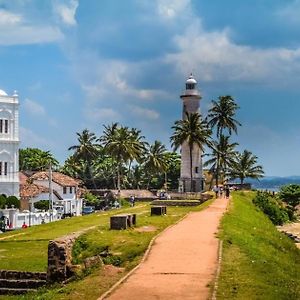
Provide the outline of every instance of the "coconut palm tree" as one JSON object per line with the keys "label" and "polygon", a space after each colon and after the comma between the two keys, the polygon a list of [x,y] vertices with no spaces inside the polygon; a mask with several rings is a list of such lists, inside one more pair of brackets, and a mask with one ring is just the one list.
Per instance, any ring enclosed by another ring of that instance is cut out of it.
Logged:
{"label": "coconut palm tree", "polygon": [[147,190],[149,187],[150,181],[152,176],[161,173],[165,173],[167,169],[166,151],[166,147],[159,141],[155,140],[154,144],[148,146],[145,157],[144,162],[144,167],[146,171],[147,169],[148,177],[149,177],[147,185]]}
{"label": "coconut palm tree", "polygon": [[183,143],[187,143],[189,147],[190,169],[190,174],[191,184],[193,181],[193,163],[192,158],[193,149],[195,145],[200,148],[203,153],[204,149],[204,146],[210,144],[211,129],[207,125],[205,121],[201,120],[201,117],[199,113],[186,113],[186,118],[183,120],[177,120],[172,128],[174,132],[170,139],[172,147],[176,151]]}
{"label": "coconut palm tree", "polygon": [[87,129],[83,129],[82,133],[76,133],[78,138],[78,145],[74,145],[68,148],[68,150],[74,150],[73,159],[72,164],[74,164],[74,160],[78,162],[82,169],[80,174],[86,174],[84,178],[82,178],[87,184],[88,186],[92,185],[95,189],[96,187],[93,176],[93,171],[92,169],[93,165],[93,161],[97,156],[99,152],[100,147],[96,143],[96,138],[95,134],[91,132]]}
{"label": "coconut palm tree", "polygon": [[227,136],[221,135],[220,138],[219,142],[214,140],[211,144],[212,153],[206,155],[210,157],[204,164],[204,167],[210,166],[210,172],[215,175],[217,179],[219,174],[216,174],[217,170],[218,167],[220,172],[221,173],[225,175],[226,174],[228,169],[231,165],[232,164],[237,153],[235,149],[235,147],[239,144],[237,143],[230,143],[229,138],[229,136]]}
{"label": "coconut palm tree", "polygon": [[[227,95],[228,96],[219,96],[218,101],[212,100],[213,107],[209,109],[208,118],[208,125],[212,128],[216,127],[216,134],[219,139],[219,144],[221,144],[221,137],[223,134],[224,130],[227,130],[230,136],[233,132],[237,133],[237,127],[242,125],[234,118],[236,111],[239,107],[235,102],[235,101],[231,96]],[[219,173],[220,169],[219,162],[219,158],[217,158],[216,171],[215,170],[216,181],[216,185],[218,185]]]}
{"label": "coconut palm tree", "polygon": [[252,152],[248,151],[249,150],[245,150],[241,153],[237,154],[235,159],[231,165],[231,167],[229,171],[229,177],[232,179],[240,179],[240,183],[243,184],[245,179],[245,178],[249,178],[258,179],[264,176],[263,166],[257,164],[257,156],[253,155]]}
{"label": "coconut palm tree", "polygon": [[141,140],[143,139],[136,130],[130,129],[127,127],[119,126],[118,123],[113,123],[112,125],[104,126],[103,135],[98,139],[103,146],[106,153],[112,157],[116,161],[117,165],[117,187],[120,192],[121,186],[121,177],[122,165],[127,163],[133,160],[139,160],[144,152],[145,149],[144,144]]}

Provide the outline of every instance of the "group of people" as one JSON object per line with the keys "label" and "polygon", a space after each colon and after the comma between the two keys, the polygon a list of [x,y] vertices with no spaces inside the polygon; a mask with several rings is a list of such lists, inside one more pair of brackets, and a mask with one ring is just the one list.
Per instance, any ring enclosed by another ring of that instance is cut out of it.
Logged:
{"label": "group of people", "polygon": [[228,185],[224,186],[214,186],[213,191],[215,192],[216,198],[221,197],[222,199],[225,195],[225,198],[229,198],[230,196],[230,189]]}

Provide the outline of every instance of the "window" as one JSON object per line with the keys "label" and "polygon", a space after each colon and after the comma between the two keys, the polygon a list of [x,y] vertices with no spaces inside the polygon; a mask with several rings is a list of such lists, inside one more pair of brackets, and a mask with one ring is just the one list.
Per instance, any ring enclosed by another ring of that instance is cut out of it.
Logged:
{"label": "window", "polygon": [[2,175],[2,162],[0,162],[0,175]]}
{"label": "window", "polygon": [[67,192],[67,187],[63,187],[63,194],[66,194]]}
{"label": "window", "polygon": [[8,133],[8,120],[4,120],[5,122],[5,127],[4,130],[5,128],[4,132],[7,133]]}
{"label": "window", "polygon": [[8,172],[8,163],[6,162],[4,162],[4,175],[7,176]]}
{"label": "window", "polygon": [[72,194],[72,190],[73,190],[71,186],[69,189],[69,193]]}
{"label": "window", "polygon": [[3,121],[4,120],[0,119],[0,133],[3,133]]}
{"label": "window", "polygon": [[195,173],[198,174],[199,172],[199,167],[195,167]]}

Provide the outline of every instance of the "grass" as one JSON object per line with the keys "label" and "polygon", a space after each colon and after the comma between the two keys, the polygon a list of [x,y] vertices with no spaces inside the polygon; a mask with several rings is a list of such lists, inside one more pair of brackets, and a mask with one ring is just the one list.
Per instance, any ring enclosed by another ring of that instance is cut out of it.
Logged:
{"label": "grass", "polygon": [[222,221],[220,235],[223,240],[223,258],[218,285],[217,299],[290,299],[300,299],[300,252],[289,238],[278,232],[276,228],[267,217],[257,208],[251,203],[255,193],[238,192],[233,194],[233,200],[229,211],[224,217]]}
{"label": "grass", "polygon": [[[30,294],[22,296],[0,296],[0,299],[27,299],[25,300],[34,299],[69,299],[96,299],[107,290],[117,281],[139,263],[152,238],[164,229],[179,220],[190,211],[198,211],[208,206],[212,201],[210,200],[197,207],[167,207],[167,216],[150,216],[150,204],[144,204],[137,207],[127,209],[127,211],[134,211],[137,215],[137,227],[140,228],[153,226],[154,231],[138,231],[134,229],[123,230],[119,231],[115,230],[109,230],[109,215],[98,215],[97,222],[98,226],[84,234],[80,237],[74,248],[75,255],[74,259],[78,264],[85,258],[99,253],[105,248],[109,248],[111,255],[108,256],[106,263],[112,263],[123,268],[121,273],[108,274],[104,270],[105,268],[92,270],[90,274],[84,277],[80,277],[66,285],[58,285],[39,290],[38,294]],[[93,225],[92,220],[97,217],[90,215],[82,218],[91,218],[89,225]],[[32,253],[31,248],[27,248],[25,253]],[[36,232],[34,236],[37,240],[40,236]],[[14,236],[17,238],[25,240],[22,236]],[[73,222],[73,218],[65,221]],[[116,211],[109,214],[116,214]],[[49,233],[51,226],[47,230]],[[35,264],[32,260],[31,265]],[[35,242],[31,241],[29,245]]]}
{"label": "grass", "polygon": [[5,233],[0,235],[0,269],[5,269],[25,271],[46,271],[47,265],[47,249],[49,240],[81,230],[90,227],[99,225],[104,226],[108,224],[110,215],[128,211],[133,211],[137,213],[144,210],[149,205],[144,203],[139,203],[133,208],[124,208],[107,212],[102,212],[73,218],[65,219],[60,221],[27,228]]}

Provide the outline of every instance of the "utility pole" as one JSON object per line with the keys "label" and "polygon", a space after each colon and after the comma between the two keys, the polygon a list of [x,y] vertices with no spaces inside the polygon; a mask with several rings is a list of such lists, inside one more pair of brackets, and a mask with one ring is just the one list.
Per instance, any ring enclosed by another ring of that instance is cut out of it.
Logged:
{"label": "utility pole", "polygon": [[48,175],[49,179],[49,208],[50,218],[50,222],[53,221],[53,196],[52,179],[52,165],[50,161],[49,166],[49,177]]}

